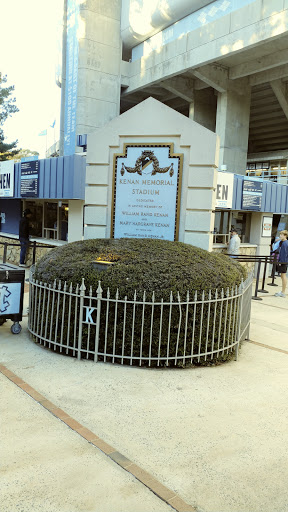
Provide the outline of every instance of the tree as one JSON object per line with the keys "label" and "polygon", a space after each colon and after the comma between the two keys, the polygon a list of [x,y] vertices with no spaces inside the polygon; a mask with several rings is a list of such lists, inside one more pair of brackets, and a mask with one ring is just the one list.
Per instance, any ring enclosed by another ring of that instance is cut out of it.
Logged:
{"label": "tree", "polygon": [[[40,154],[36,151],[32,151],[29,149],[22,149],[18,150],[14,150],[14,151],[1,154],[0,154],[0,161],[3,160],[12,160],[12,159],[16,162],[20,162],[22,158],[30,156],[38,155]],[[5,156],[5,158],[1,158],[3,156]]]}
{"label": "tree", "polygon": [[9,144],[4,142],[5,138],[4,133],[2,127],[8,117],[15,113],[19,111],[16,105],[16,99],[10,96],[14,90],[14,86],[5,87],[7,80],[7,76],[0,73],[0,160],[7,160],[8,156],[13,158],[13,155],[20,151],[15,149],[19,140],[17,140]]}

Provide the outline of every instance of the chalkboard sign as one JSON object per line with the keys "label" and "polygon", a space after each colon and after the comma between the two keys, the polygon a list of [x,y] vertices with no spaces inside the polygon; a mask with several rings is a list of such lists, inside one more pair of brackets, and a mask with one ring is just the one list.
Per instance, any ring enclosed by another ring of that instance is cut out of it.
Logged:
{"label": "chalkboard sign", "polygon": [[247,179],[243,179],[242,206],[242,210],[248,210],[259,211],[261,210],[262,198],[263,183],[262,181]]}
{"label": "chalkboard sign", "polygon": [[30,161],[21,163],[21,185],[20,187],[21,197],[29,198],[34,197],[34,198],[38,197],[39,187],[39,161]]}

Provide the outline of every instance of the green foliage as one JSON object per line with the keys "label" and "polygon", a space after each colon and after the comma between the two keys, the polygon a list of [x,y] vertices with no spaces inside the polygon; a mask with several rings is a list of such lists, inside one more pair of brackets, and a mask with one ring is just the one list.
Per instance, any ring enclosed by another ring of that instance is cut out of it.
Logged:
{"label": "green foliage", "polygon": [[[206,251],[183,243],[143,239],[96,239],[76,242],[54,249],[45,255],[37,264],[35,278],[42,282],[52,284],[55,279],[76,286],[84,277],[87,296],[90,287],[95,298],[99,280],[103,291],[103,298],[107,297],[107,291],[109,287],[111,298],[115,298],[117,290],[121,299],[133,300],[136,289],[137,299],[141,302],[145,290],[147,302],[151,302],[153,291],[157,302],[164,300],[164,306],[145,307],[145,322],[142,326],[143,304],[120,304],[110,303],[109,316],[104,302],[101,311],[99,352],[129,356],[133,341],[133,353],[135,357],[157,358],[159,338],[161,331],[161,342],[160,353],[161,357],[171,356],[176,354],[199,353],[223,347],[223,338],[230,339],[235,325],[236,304],[225,303],[223,309],[211,310],[210,304],[182,306],[181,312],[177,304],[179,291],[181,301],[185,301],[189,290],[190,302],[194,297],[195,292],[201,295],[204,290],[206,299],[210,289],[214,297],[216,289],[221,292],[239,285],[242,278],[246,278],[245,269],[233,260],[221,254],[210,253]],[[95,326],[84,326],[82,336],[82,347],[94,351]],[[94,261],[105,261],[114,262],[107,270],[100,272],[93,267]],[[217,359],[227,358],[227,352],[220,351]],[[176,305],[172,307],[166,303],[170,301],[171,294]],[[70,328],[66,323],[64,330],[64,338]],[[200,355],[196,363],[207,362]],[[115,318],[117,327],[116,339],[114,335]],[[67,311],[61,316],[67,319]],[[47,314],[53,315],[51,307]],[[124,328],[124,316],[127,322]],[[77,315],[77,304],[74,309]],[[218,318],[222,318],[220,326]],[[87,306],[90,299],[86,299]]]}
{"label": "green foliage", "polygon": [[[233,260],[221,254],[210,253],[202,249],[182,243],[147,239],[94,239],[75,242],[52,250],[39,261],[36,268],[36,278],[47,283],[52,283],[54,279],[80,284],[83,277],[87,286],[91,286],[95,292],[100,279],[103,290],[110,288],[111,294],[115,294],[118,288],[121,297],[127,295],[131,300],[136,289],[141,296],[145,289],[147,296],[154,291],[157,299],[169,300],[170,292],[179,293],[182,298],[186,297],[187,289],[192,293],[231,287],[239,283],[246,274],[244,268]],[[91,263],[96,260],[114,262],[105,272],[96,271]]]}
{"label": "green foliage", "polygon": [[[17,150],[10,152],[9,152],[2,154],[3,158],[5,156],[7,157],[2,159],[7,160],[12,160],[12,159],[16,162],[20,162],[22,158],[24,158],[30,156],[38,155],[40,154],[36,151],[32,151],[29,149],[19,149],[21,150]],[[0,161],[1,159],[1,154],[0,156]]]}
{"label": "green foliage", "polygon": [[15,113],[19,111],[19,110],[15,104],[16,100],[15,98],[11,98],[11,95],[14,90],[14,86],[4,87],[7,81],[7,77],[5,74],[4,77],[0,71],[0,160],[6,160],[10,152],[15,154],[15,149],[17,145],[18,141],[17,140],[9,144],[4,142],[5,138],[2,127],[8,117]]}

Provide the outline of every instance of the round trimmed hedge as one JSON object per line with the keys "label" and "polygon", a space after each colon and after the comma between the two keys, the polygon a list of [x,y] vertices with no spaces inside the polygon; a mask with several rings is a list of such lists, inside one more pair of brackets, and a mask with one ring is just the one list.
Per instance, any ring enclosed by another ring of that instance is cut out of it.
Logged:
{"label": "round trimmed hedge", "polygon": [[[110,289],[110,297],[114,298],[118,289],[120,300],[126,297],[132,301],[136,289],[138,301],[142,299],[144,290],[146,293],[146,300],[151,301],[152,293],[155,292],[155,301],[169,301],[171,292],[176,303],[178,291],[181,299],[185,301],[188,289],[192,300],[195,292],[227,290],[240,283],[246,276],[246,270],[234,260],[223,255],[209,252],[184,243],[144,239],[94,239],[74,242],[51,250],[36,264],[35,279],[42,282],[52,284],[55,279],[75,285],[80,284],[84,277],[86,289],[91,286],[94,297],[100,280],[104,298]],[[123,353],[123,332],[125,332],[125,349],[129,354],[129,345],[132,335],[127,328],[133,317],[133,306],[126,308],[126,329],[124,326],[123,307],[118,303],[117,318],[117,331],[116,342],[113,333],[115,304],[111,303],[108,324],[108,333],[105,334],[106,306],[101,309],[100,336],[100,351],[106,334],[107,350],[112,353],[114,343],[117,355]],[[142,305],[137,305],[133,338],[135,354],[140,351],[140,341],[141,335],[143,340],[141,351],[143,357],[148,357],[151,332],[151,311],[145,310],[145,325],[141,327],[142,317]],[[179,308],[173,308],[171,320],[171,330],[169,336],[169,348],[172,354],[178,342],[180,354],[184,333],[184,327],[179,338]],[[164,306],[162,314],[163,326],[161,348],[161,357],[167,355],[167,332],[169,321],[169,306]],[[153,310],[153,332],[159,332],[160,320],[160,310]],[[92,264],[96,261],[114,262],[104,271],[96,270]],[[155,334],[155,347],[153,334],[152,358],[158,354],[159,335]],[[201,332],[200,319],[196,315],[195,350],[197,349],[197,335]],[[224,333],[228,334],[223,325],[220,332],[216,331],[214,343]],[[87,347],[87,330],[84,326],[82,346]],[[213,322],[210,323],[208,350],[211,342]],[[191,328],[189,323],[186,340],[191,340]],[[204,322],[207,317],[208,305],[204,307],[203,316]],[[89,339],[94,339],[89,325]],[[93,350],[93,341],[89,341],[89,349]],[[190,350],[187,344],[186,350]]]}
{"label": "round trimmed hedge", "polygon": [[[199,248],[179,242],[173,242],[148,239],[91,239],[67,244],[52,250],[41,259],[36,266],[35,278],[44,282],[53,283],[54,279],[80,284],[83,277],[86,287],[91,285],[96,291],[100,279],[103,290],[109,287],[112,294],[119,290],[120,296],[132,298],[135,290],[141,294],[145,290],[148,295],[154,291],[157,299],[169,300],[170,292],[179,293],[182,298],[186,297],[187,289],[191,292],[214,290],[233,286],[240,283],[245,276],[245,269],[232,259],[220,254],[211,253]],[[109,261],[114,263],[104,272],[97,271],[93,266],[92,261]]]}

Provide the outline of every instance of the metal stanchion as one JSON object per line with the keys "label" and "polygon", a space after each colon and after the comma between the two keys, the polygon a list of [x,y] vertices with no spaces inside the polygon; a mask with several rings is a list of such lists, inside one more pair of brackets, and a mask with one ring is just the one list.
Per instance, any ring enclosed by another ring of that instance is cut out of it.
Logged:
{"label": "metal stanchion", "polygon": [[268,261],[269,256],[268,258],[268,256],[264,258],[264,268],[262,282],[262,289],[258,290],[258,292],[265,293],[269,293],[268,291],[264,289],[265,283],[266,273]]}
{"label": "metal stanchion", "polygon": [[[268,286],[279,286],[276,284],[274,284],[275,275],[277,260],[277,256],[274,256],[273,261],[271,256],[251,255],[237,255],[233,257],[237,260],[235,261],[248,263],[249,262],[254,263],[258,263],[256,278],[256,283],[254,297],[253,295],[252,299],[257,300],[262,300],[262,298],[258,297],[258,292],[263,293],[269,293],[265,288],[265,284],[267,268],[268,263],[273,263],[272,278],[272,283],[268,283]],[[262,261],[264,264],[264,269],[262,283],[262,288],[259,290],[259,286],[261,266]]]}
{"label": "metal stanchion", "polygon": [[32,263],[34,266],[36,259],[36,241],[34,241],[33,244],[33,252]]}
{"label": "metal stanchion", "polygon": [[271,286],[278,286],[275,282],[274,284],[276,271],[277,263],[277,256],[278,255],[274,254],[273,265],[272,269],[272,273],[271,278],[272,276],[272,282],[267,285]]}
{"label": "metal stanchion", "polygon": [[252,299],[257,300],[263,300],[262,298],[258,297],[257,292],[258,292],[258,288],[260,275],[261,264],[261,260],[258,261],[258,266],[256,279],[255,292],[254,296],[252,296]]}
{"label": "metal stanchion", "polygon": [[3,264],[6,263],[7,255],[7,249],[8,245],[5,241],[4,243],[3,256]]}

